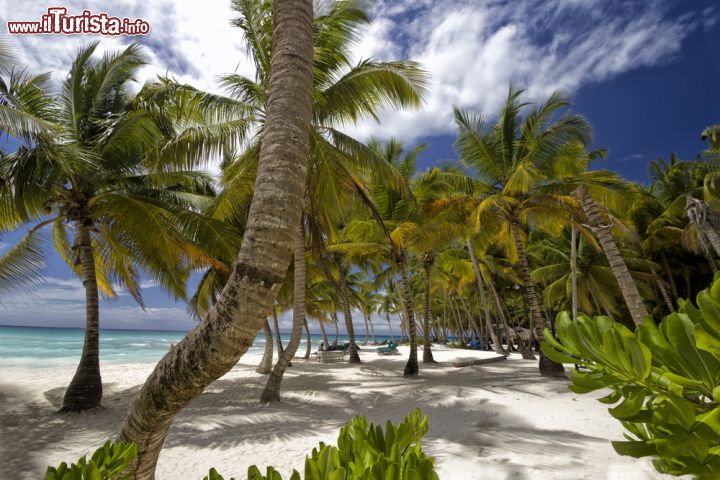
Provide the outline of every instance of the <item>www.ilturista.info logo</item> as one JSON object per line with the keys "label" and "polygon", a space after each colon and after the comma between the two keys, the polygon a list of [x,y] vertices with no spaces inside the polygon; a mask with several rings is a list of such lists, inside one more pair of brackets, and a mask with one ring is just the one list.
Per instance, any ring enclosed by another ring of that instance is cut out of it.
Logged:
{"label": "www.ilturista.info logo", "polygon": [[66,7],[52,7],[47,9],[47,14],[43,15],[39,21],[7,21],[8,33],[18,35],[49,34],[88,34],[111,35],[144,35],[150,32],[150,23],[142,19],[130,19],[111,16],[106,13],[93,14],[89,10],[85,10],[79,15],[67,15]]}

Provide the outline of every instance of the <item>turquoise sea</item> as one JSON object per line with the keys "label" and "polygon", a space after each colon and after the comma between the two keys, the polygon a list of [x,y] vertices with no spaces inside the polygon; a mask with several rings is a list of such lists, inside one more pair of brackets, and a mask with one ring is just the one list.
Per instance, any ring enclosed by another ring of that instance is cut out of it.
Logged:
{"label": "turquoise sea", "polygon": [[[0,367],[48,367],[76,364],[81,354],[83,342],[83,329],[0,326]],[[158,361],[168,350],[170,344],[179,342],[187,332],[171,331],[127,330],[100,330],[100,362],[117,363],[145,363]],[[264,348],[264,336],[261,332],[255,340],[249,352],[262,352]],[[316,350],[322,336],[312,335],[313,350]],[[304,335],[297,352],[304,352],[306,347]],[[284,345],[289,341],[289,334],[281,334]],[[345,342],[347,337],[341,335],[338,341]],[[386,338],[378,335],[378,342]],[[328,337],[332,343],[334,334]],[[357,337],[359,341],[363,339],[363,335]]]}

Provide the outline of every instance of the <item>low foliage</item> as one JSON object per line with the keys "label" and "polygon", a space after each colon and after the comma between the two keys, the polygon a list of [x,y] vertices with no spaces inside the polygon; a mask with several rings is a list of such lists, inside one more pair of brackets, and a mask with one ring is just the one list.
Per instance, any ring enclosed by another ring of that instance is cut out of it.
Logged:
{"label": "low foliage", "polygon": [[137,456],[137,448],[136,444],[114,443],[107,441],[103,446],[94,452],[89,461],[83,456],[76,463],[69,466],[63,461],[58,468],[48,467],[44,480],[123,480],[131,477],[131,471],[125,471],[128,465]]}
{"label": "low foliage", "polygon": [[580,317],[574,323],[567,313],[559,314],[556,324],[556,339],[546,330],[545,334],[550,345],[542,347],[546,355],[557,362],[579,364],[590,370],[586,374],[573,370],[571,391],[585,393],[603,388],[610,388],[613,392],[599,400],[605,404],[617,404],[609,410],[610,414],[622,422],[627,431],[626,440],[612,443],[618,453],[635,457],[653,456],[657,471],[677,475],[689,474],[698,479],[720,478],[720,275],[711,286],[697,295],[697,307],[690,301],[680,301],[679,311],[664,318],[658,327],[649,317],[634,332],[606,317]]}
{"label": "low foliage", "polygon": [[[303,479],[309,480],[439,480],[434,468],[434,460],[422,451],[421,440],[428,430],[428,418],[417,409],[396,426],[388,421],[383,432],[382,427],[370,423],[362,416],[355,417],[341,429],[336,446],[327,445],[321,442],[306,459]],[[133,445],[107,443],[95,453],[90,461],[86,462],[84,457],[70,467],[63,463],[60,467],[47,469],[46,480],[86,480],[125,479],[126,472],[121,474],[137,454],[137,448]],[[257,466],[250,466],[247,476],[247,480],[282,480],[281,475],[272,467],[267,467],[264,475]],[[213,467],[203,480],[225,480]],[[289,480],[301,480],[300,474],[295,470]]]}

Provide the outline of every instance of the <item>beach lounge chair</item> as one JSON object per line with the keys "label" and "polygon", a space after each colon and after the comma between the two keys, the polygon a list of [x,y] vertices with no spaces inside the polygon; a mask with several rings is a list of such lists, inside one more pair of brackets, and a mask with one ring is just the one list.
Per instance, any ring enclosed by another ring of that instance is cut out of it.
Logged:
{"label": "beach lounge chair", "polygon": [[477,340],[473,340],[468,343],[468,347],[472,349],[476,349],[478,350],[482,349],[482,343],[480,340],[476,339]]}
{"label": "beach lounge chair", "polygon": [[396,354],[398,353],[397,349],[397,345],[395,342],[391,341],[387,344],[387,346],[377,348],[376,350],[379,355],[391,355]]}
{"label": "beach lounge chair", "polygon": [[326,363],[343,362],[345,357],[346,351],[344,350],[326,350],[322,351],[317,351],[317,358],[320,363]]}

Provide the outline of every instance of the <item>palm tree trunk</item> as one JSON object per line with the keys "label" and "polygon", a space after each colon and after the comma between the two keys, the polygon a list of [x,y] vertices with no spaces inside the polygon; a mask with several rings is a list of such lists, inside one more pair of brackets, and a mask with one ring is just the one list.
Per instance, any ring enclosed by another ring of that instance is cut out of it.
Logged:
{"label": "palm tree trunk", "polygon": [[[545,321],[540,310],[539,304],[534,286],[531,280],[529,265],[523,243],[522,242],[521,231],[519,222],[513,221],[511,225],[519,262],[521,269],[521,275],[530,311],[531,328],[537,341],[541,344],[545,342],[543,331],[545,327]],[[552,361],[548,358],[540,350],[539,369],[541,375],[548,376],[564,376],[564,369],[562,365]],[[523,354],[524,359],[527,354]]]}
{"label": "palm tree trunk", "polygon": [[624,260],[610,231],[610,226],[606,224],[596,203],[589,195],[582,185],[577,190],[581,203],[582,208],[590,223],[592,229],[597,236],[622,293],[634,322],[639,325],[648,314],[642,298]]}
{"label": "palm tree trunk", "polygon": [[674,298],[676,299],[680,298],[677,287],[674,277],[673,273],[670,268],[667,258],[664,252],[661,251],[661,258],[665,272],[668,277],[673,295]]}
{"label": "palm tree trunk", "polygon": [[454,310],[456,317],[456,324],[458,332],[458,335],[463,346],[466,344],[465,332],[464,325],[462,321],[462,315],[458,306],[456,302],[452,296],[451,298],[451,304]]}
{"label": "palm tree trunk", "polygon": [[[503,354],[511,352],[512,348],[509,334],[508,323],[506,319],[505,308],[504,310],[503,305],[496,288],[491,274],[488,277],[488,285],[490,292],[490,294],[493,300],[497,314],[497,316],[502,322],[505,328],[508,345],[507,352],[502,352]],[[500,345],[502,345],[502,338],[500,338]],[[497,353],[502,353],[500,352],[496,350]]]}
{"label": "palm tree trunk", "polygon": [[337,312],[334,310],[332,313],[332,318],[334,323],[335,333],[335,337],[333,342],[333,346],[338,344],[339,334],[339,328],[338,323]]}
{"label": "palm tree trunk", "polygon": [[720,237],[712,226],[709,222],[706,222],[701,226],[701,230],[705,237],[707,237],[714,250],[716,255],[720,255]]}
{"label": "palm tree trunk", "polygon": [[409,340],[410,340],[410,352],[408,360],[403,373],[404,377],[417,376],[419,373],[419,368],[417,356],[417,337],[413,303],[412,295],[407,274],[405,262],[405,252],[399,252],[396,256],[396,261],[400,271],[406,317]]}
{"label": "palm tree trunk", "polygon": [[305,298],[306,276],[304,222],[302,216],[295,230],[294,255],[293,304],[293,321],[290,341],[286,349],[279,357],[272,371],[260,398],[260,402],[280,402],[280,388],[284,373],[298,349],[302,334],[303,325],[306,325],[305,312]]}
{"label": "palm tree trunk", "polygon": [[242,244],[232,273],[216,303],[201,322],[160,361],[133,402],[125,418],[120,437],[121,441],[135,443],[139,450],[132,466],[134,480],[153,479],[158,457],[168,430],[175,415],[204,391],[207,386],[230,370],[250,346],[270,310],[287,272],[293,249],[293,232],[299,222],[304,197],[309,151],[309,132],[312,114],[313,82],[313,0],[285,0],[274,3],[274,23],[268,99],[254,190]]}
{"label": "palm tree trunk", "polygon": [[373,345],[377,345],[376,337],[375,334],[374,330],[374,326],[372,322],[372,317],[370,314],[368,317],[368,322],[370,326],[372,341]]}
{"label": "palm tree trunk", "polygon": [[597,313],[597,315],[603,315],[603,311],[601,306],[600,305],[596,295],[589,281],[586,278],[586,287],[590,293],[591,299],[592,299],[595,310]]}
{"label": "palm tree trunk", "polygon": [[423,363],[436,363],[433,357],[430,339],[430,319],[431,315],[430,304],[430,297],[431,293],[430,286],[430,279],[431,271],[434,261],[434,257],[432,253],[425,254],[423,263],[424,269],[424,304],[423,321],[424,325],[423,332]]}
{"label": "palm tree trunk", "polygon": [[[718,272],[718,268],[716,263],[710,252],[706,250],[704,253],[704,255],[713,274],[717,273]],[[687,297],[690,298],[690,296]]]}
{"label": "palm tree trunk", "polygon": [[572,317],[573,321],[577,319],[578,307],[577,273],[577,227],[574,222],[571,226],[571,291],[572,313]]}
{"label": "palm tree trunk", "polygon": [[86,321],[83,348],[79,365],[64,396],[60,412],[78,412],[99,406],[102,398],[102,383],[99,362],[99,298],[95,266],[94,252],[92,244],[91,231],[94,227],[92,220],[87,219],[78,221],[78,239],[77,248],[81,266],[86,300]]}
{"label": "palm tree trunk", "polygon": [[[715,254],[720,256],[720,238],[708,219],[709,211],[708,205],[703,201],[688,195],[687,199],[686,208],[687,215],[689,219],[696,227],[703,236],[708,239],[715,252]],[[700,240],[702,243],[702,238]]]}
{"label": "palm tree trunk", "polygon": [[312,342],[311,335],[310,333],[308,324],[306,319],[304,319],[303,322],[306,334],[307,345],[306,348],[306,352],[303,358],[307,360],[308,359],[309,359],[311,354],[312,348]]}
{"label": "palm tree trunk", "polygon": [[390,316],[389,312],[387,310],[385,311],[386,315],[386,319],[388,324],[390,336],[391,336],[391,341],[394,341],[394,337],[393,335],[391,323]]}
{"label": "palm tree trunk", "polygon": [[481,302],[485,316],[486,329],[490,334],[494,350],[499,354],[505,354],[501,342],[493,328],[489,305],[486,297],[478,262],[475,255],[471,240],[467,238],[466,242],[466,246],[469,253],[475,274]]}
{"label": "palm tree trunk", "polygon": [[318,322],[320,327],[323,340],[323,346],[326,351],[329,347],[329,343],[324,324],[322,319],[318,319]]}
{"label": "palm tree trunk", "polygon": [[284,349],[279,328],[279,324],[277,314],[274,307],[272,311],[273,322],[273,326],[275,333],[275,338],[279,355],[283,354]]}
{"label": "palm tree trunk", "polygon": [[273,336],[267,318],[263,326],[264,340],[265,338],[264,353],[261,361],[256,369],[256,373],[263,374],[270,374],[272,370],[273,354]]}
{"label": "palm tree trunk", "polygon": [[476,320],[472,314],[471,310],[462,296],[458,296],[459,300],[462,305],[465,312],[468,317],[468,328],[470,332],[472,337],[476,338],[480,338],[480,329]]}
{"label": "palm tree trunk", "polygon": [[368,322],[367,313],[363,311],[363,315],[365,326],[365,337],[363,342],[362,343],[363,346],[366,346],[368,342],[369,334],[369,329]]}
{"label": "palm tree trunk", "polygon": [[349,348],[349,363],[361,363],[361,361],[357,349],[357,345],[355,339],[354,329],[349,299],[348,290],[344,271],[338,257],[336,257],[339,273],[339,280],[340,294],[343,306],[345,323],[350,345]]}
{"label": "palm tree trunk", "polygon": [[676,311],[671,298],[668,292],[666,287],[665,282],[653,267],[652,272],[655,279],[657,286],[670,313],[674,313]]}

